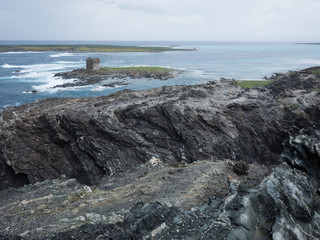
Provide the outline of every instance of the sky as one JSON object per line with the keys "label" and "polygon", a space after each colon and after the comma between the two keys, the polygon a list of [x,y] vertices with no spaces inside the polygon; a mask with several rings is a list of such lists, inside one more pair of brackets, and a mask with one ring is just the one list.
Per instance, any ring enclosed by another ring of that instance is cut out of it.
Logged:
{"label": "sky", "polygon": [[320,42],[320,0],[0,0],[0,40],[78,40],[115,41],[119,40],[164,41],[266,41],[301,41]]}

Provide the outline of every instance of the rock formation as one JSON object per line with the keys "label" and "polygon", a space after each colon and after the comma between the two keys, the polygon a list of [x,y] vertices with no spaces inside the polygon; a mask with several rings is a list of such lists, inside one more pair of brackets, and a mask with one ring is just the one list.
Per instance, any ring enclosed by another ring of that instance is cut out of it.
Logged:
{"label": "rock formation", "polygon": [[86,69],[76,69],[71,71],[65,72],[56,73],[54,77],[61,77],[64,79],[77,79],[77,81],[65,83],[60,85],[56,85],[55,87],[66,87],[83,86],[95,84],[108,79],[119,79],[134,78],[132,79],[141,78],[145,78],[165,80],[176,77],[184,71],[180,70],[156,67],[134,67],[112,68],[100,68],[100,58],[88,58],[86,61]]}
{"label": "rock formation", "polygon": [[[48,99],[3,111],[0,116],[0,146],[1,210],[1,234],[8,239],[81,239],[209,239],[318,239],[320,230],[319,200],[320,116],[320,78],[315,74],[315,68],[273,76],[277,80],[271,85],[250,90],[239,88],[234,81],[228,80],[200,85],[164,87],[137,92],[126,90],[105,97],[72,99]],[[22,223],[28,215],[30,224]],[[13,188],[25,184],[30,184],[17,189]],[[25,212],[17,216],[17,210]]]}

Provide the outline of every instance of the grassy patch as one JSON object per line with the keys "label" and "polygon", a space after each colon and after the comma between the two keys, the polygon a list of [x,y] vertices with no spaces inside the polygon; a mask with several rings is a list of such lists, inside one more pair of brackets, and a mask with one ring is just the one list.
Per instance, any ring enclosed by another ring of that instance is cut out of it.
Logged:
{"label": "grassy patch", "polygon": [[274,82],[274,80],[262,80],[264,81],[256,80],[237,80],[236,82],[239,87],[244,88],[251,88],[249,89],[260,86],[265,86],[270,84]]}
{"label": "grassy patch", "polygon": [[0,52],[5,52],[28,51],[58,51],[81,52],[153,52],[176,51],[193,51],[193,49],[180,49],[168,47],[149,47],[129,46],[125,46],[103,45],[0,45]]}
{"label": "grassy patch", "polygon": [[116,67],[118,68],[103,67],[99,70],[102,72],[113,72],[130,71],[138,71],[157,72],[161,72],[161,73],[173,71],[174,69],[165,68],[161,67],[143,66],[139,67]]}
{"label": "grassy patch", "polygon": [[319,75],[320,73],[320,69],[316,69],[318,70],[315,70],[311,73],[314,75]]}
{"label": "grassy patch", "polygon": [[311,92],[320,92],[320,89],[310,89]]}

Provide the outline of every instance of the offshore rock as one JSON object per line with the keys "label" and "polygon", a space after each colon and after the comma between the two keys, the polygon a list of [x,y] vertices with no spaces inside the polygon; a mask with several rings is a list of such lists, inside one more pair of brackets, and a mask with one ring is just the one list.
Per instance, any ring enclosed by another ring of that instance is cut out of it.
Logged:
{"label": "offshore rock", "polygon": [[77,81],[69,83],[65,83],[61,85],[57,85],[54,87],[64,87],[83,86],[95,84],[108,79],[119,79],[134,78],[132,79],[141,78],[145,78],[165,80],[176,77],[183,72],[182,70],[172,69],[167,69],[166,71],[148,70],[142,70],[138,68],[137,69],[128,67],[129,68],[124,68],[105,70],[102,67],[100,70],[100,65],[93,67],[91,63],[84,69],[76,69],[71,71],[58,73],[55,74],[55,77],[61,77],[64,79],[77,79]]}

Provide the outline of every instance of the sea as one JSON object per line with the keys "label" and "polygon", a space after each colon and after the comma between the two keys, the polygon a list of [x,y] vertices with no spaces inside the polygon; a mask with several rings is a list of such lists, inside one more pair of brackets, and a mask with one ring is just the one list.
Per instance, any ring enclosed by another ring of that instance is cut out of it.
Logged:
{"label": "sea", "polygon": [[[0,45],[26,44],[30,45],[67,44],[96,44],[142,46],[169,46],[174,48],[197,49],[193,51],[172,51],[155,53],[141,52],[84,52],[80,53],[68,52],[10,52],[0,53],[0,109],[17,106],[45,98],[54,97],[92,97],[106,95],[125,89],[130,89],[134,90],[147,89],[168,85],[202,84],[211,81],[218,81],[222,78],[226,78],[242,80],[261,80],[265,77],[270,77],[274,73],[282,73],[320,65],[320,45],[314,44],[299,44],[292,42],[198,42],[175,41],[173,42],[118,41],[97,42],[73,41],[0,41]],[[85,68],[87,57],[99,57],[102,66],[113,67],[144,66],[158,66],[184,70],[180,76],[168,80],[146,79],[122,79],[122,84],[111,86],[103,86],[107,83],[117,82],[117,79],[109,79],[101,83],[88,86],[63,88],[54,86],[70,81],[75,81],[75,79],[66,80],[53,76],[58,72],[68,71],[79,68]]]}

